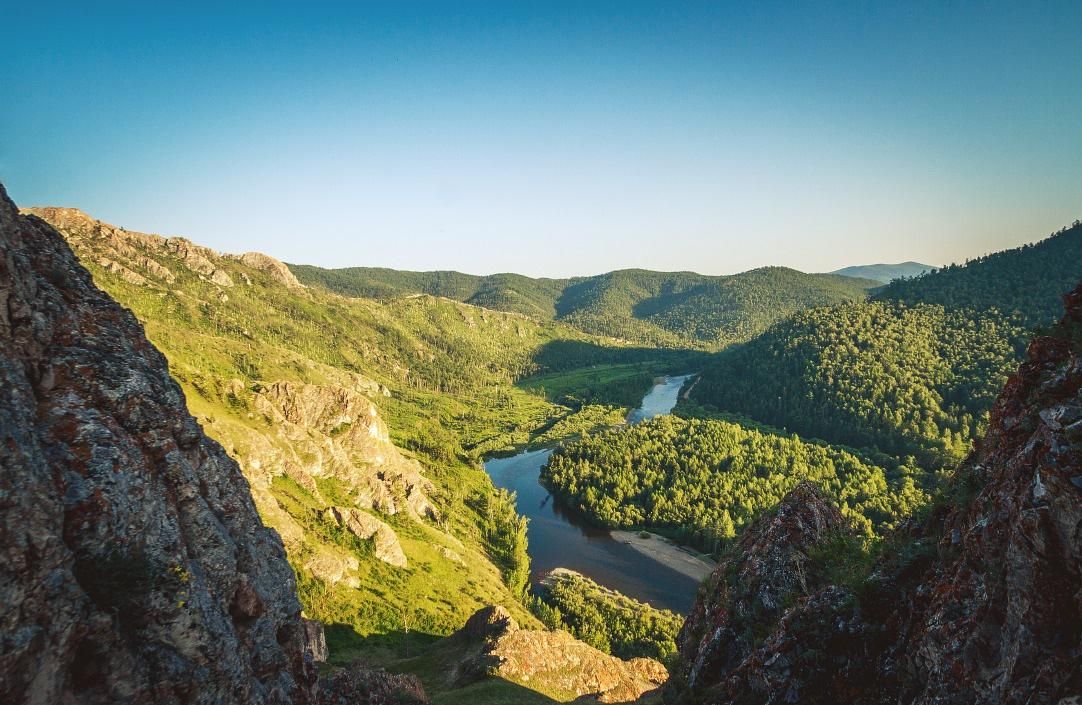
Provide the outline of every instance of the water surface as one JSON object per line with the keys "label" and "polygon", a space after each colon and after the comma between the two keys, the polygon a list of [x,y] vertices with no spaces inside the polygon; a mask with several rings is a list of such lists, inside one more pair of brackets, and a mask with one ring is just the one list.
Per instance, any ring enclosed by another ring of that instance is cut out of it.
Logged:
{"label": "water surface", "polygon": [[[529,519],[528,535],[532,572],[531,578],[535,584],[546,573],[556,567],[570,568],[586,575],[599,583],[657,607],[685,613],[689,610],[698,586],[697,581],[660,563],[613,538],[608,530],[591,526],[573,512],[564,507],[539,482],[540,469],[547,461],[552,448],[524,452],[509,458],[491,459],[484,465],[496,486],[517,492],[517,510]],[[680,388],[688,376],[668,377],[654,386],[644,398],[641,406],[629,414],[629,423],[636,423],[660,414],[669,413],[675,405]]]}

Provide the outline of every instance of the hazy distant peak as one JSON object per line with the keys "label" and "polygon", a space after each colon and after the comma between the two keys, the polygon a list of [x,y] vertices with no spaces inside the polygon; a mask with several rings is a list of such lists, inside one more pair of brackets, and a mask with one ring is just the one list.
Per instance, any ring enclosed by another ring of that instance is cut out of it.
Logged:
{"label": "hazy distant peak", "polygon": [[898,278],[917,276],[935,268],[933,266],[913,261],[907,261],[893,264],[883,263],[851,266],[836,270],[829,273],[844,276],[871,279],[886,284]]}

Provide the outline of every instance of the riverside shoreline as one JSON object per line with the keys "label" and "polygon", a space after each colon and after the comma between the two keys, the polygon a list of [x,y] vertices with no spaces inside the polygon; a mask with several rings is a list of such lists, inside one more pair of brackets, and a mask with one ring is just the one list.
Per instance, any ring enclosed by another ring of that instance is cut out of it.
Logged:
{"label": "riverside shoreline", "polygon": [[610,535],[616,541],[630,545],[633,549],[670,568],[700,582],[712,572],[716,564],[694,555],[688,550],[670,542],[665,537],[651,533],[649,538],[640,537],[640,532],[613,530]]}

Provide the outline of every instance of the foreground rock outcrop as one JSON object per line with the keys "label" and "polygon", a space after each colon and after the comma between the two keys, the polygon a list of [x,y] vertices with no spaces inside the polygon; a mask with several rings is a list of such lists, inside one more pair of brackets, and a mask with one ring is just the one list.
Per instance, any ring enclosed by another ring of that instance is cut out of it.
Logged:
{"label": "foreground rock outcrop", "polygon": [[562,631],[522,630],[504,608],[497,606],[482,609],[470,618],[464,627],[449,639],[451,646],[460,656],[452,677],[458,686],[488,677],[497,677],[532,689],[566,698],[586,697],[607,703],[631,702],[663,685],[668,677],[665,667],[654,659],[638,658],[625,661],[602,652]]}
{"label": "foreground rock outcrop", "polygon": [[[1065,298],[1067,312],[1060,326],[1030,343],[1027,360],[1009,381],[993,408],[988,435],[957,472],[946,500],[921,521],[911,521],[892,536],[873,570],[861,580],[842,585],[822,584],[782,556],[807,555],[808,540],[829,523],[803,515],[820,502],[791,495],[775,517],[749,530],[734,560],[723,564],[694,607],[683,633],[678,677],[666,695],[669,701],[707,703],[842,703],[993,704],[1082,702],[1082,285]],[[749,605],[762,607],[743,632],[730,629],[735,617],[749,612]],[[751,577],[752,593],[731,591]],[[811,515],[826,517],[820,506]]]}
{"label": "foreground rock outcrop", "polygon": [[39,219],[21,217],[0,186],[0,701],[7,703],[302,703],[310,701],[315,672],[303,656],[303,631],[293,578],[280,538],[261,523],[240,469],[194,422],[161,354],[148,343],[137,320],[96,288],[61,237]]}
{"label": "foreground rock outcrop", "polygon": [[849,527],[836,506],[812,484],[805,482],[793,489],[773,513],[762,518],[746,530],[728,560],[722,562],[705,583],[677,639],[678,648],[682,656],[679,678],[690,689],[712,683],[717,673],[726,672],[740,665],[752,650],[755,625],[779,618],[786,607],[815,587],[808,570],[809,552],[833,537],[849,531]]}
{"label": "foreground rock outcrop", "polygon": [[418,677],[408,674],[393,674],[380,670],[372,670],[357,663],[320,680],[318,705],[428,705],[429,700]]}

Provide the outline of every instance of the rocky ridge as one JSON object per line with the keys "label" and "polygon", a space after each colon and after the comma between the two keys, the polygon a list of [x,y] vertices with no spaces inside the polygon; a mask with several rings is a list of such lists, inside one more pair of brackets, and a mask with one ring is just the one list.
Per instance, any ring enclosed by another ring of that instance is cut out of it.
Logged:
{"label": "rocky ridge", "polygon": [[795,599],[808,594],[816,585],[807,567],[811,551],[833,537],[850,531],[848,524],[832,501],[813,484],[806,481],[793,489],[772,513],[761,518],[744,532],[727,560],[722,561],[705,583],[677,639],[678,648],[683,657],[678,675],[685,686],[694,690],[703,682],[709,682],[717,672],[730,670],[740,665],[753,649],[753,625],[778,619]]}
{"label": "rocky ridge", "polygon": [[315,671],[303,656],[303,633],[293,577],[280,538],[260,522],[242,473],[217,443],[207,438],[186,410],[183,395],[169,375],[165,358],[147,341],[137,320],[95,287],[62,238],[40,220],[22,217],[0,187],[0,540],[0,700],[11,703],[302,703],[311,701]]}
{"label": "rocky ridge", "polygon": [[[37,216],[64,232],[74,247],[104,244],[115,253],[120,255],[120,262],[106,254],[99,254],[95,260],[102,266],[120,274],[131,284],[147,284],[156,279],[169,284],[176,280],[174,272],[161,262],[161,256],[167,253],[180,260],[184,266],[222,287],[232,287],[236,283],[219,261],[224,258],[235,260],[254,270],[261,272],[277,283],[296,289],[304,288],[285,264],[274,258],[258,252],[250,252],[239,255],[221,254],[209,248],[200,246],[183,237],[170,237],[133,231],[96,220],[79,209],[56,207],[34,207],[22,209],[23,213]],[[243,284],[252,285],[251,278],[242,274]],[[147,270],[151,276],[142,275],[138,270]]]}
{"label": "rocky ridge", "polygon": [[[1032,340],[1026,361],[1010,379],[993,408],[988,434],[960,468],[943,500],[923,520],[913,520],[892,535],[872,570],[859,580],[840,585],[805,577],[818,574],[776,556],[807,554],[808,537],[821,544],[825,537],[819,529],[810,532],[805,509],[828,516],[818,501],[790,496],[776,516],[751,528],[740,542],[741,552],[721,566],[696,603],[683,632],[678,676],[667,694],[668,701],[706,703],[910,703],[930,705],[984,703],[1073,703],[1082,698],[1082,433],[1082,285],[1065,297],[1066,314],[1058,327]],[[759,588],[732,594],[730,576],[745,575],[749,566],[772,566],[769,570],[752,571]],[[734,615],[753,613],[773,603],[781,608],[761,610],[743,635],[725,632]]]}
{"label": "rocky ridge", "polygon": [[[181,388],[170,377],[166,359],[148,342],[137,319],[98,289],[60,234],[39,218],[21,216],[0,185],[0,551],[0,701],[7,703],[121,703],[379,705],[428,702],[418,679],[353,665],[317,680],[315,664],[328,658],[322,624],[302,618],[293,575],[280,536],[262,524],[242,470],[188,413]],[[370,412],[361,434],[375,441],[390,443]],[[378,521],[353,518],[361,530],[386,539]],[[205,251],[176,244],[197,266]],[[404,501],[406,512],[424,512],[425,503]]]}

